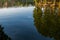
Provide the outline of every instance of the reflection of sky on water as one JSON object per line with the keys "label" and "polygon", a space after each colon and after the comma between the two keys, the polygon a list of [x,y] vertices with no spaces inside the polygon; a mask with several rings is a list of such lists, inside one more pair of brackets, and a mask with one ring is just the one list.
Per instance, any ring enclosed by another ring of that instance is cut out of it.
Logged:
{"label": "reflection of sky on water", "polygon": [[12,36],[10,37],[14,40],[52,40],[50,38],[46,38],[41,35],[37,34],[39,33],[37,32],[35,26],[34,28],[33,15],[33,11],[34,7],[26,7],[18,8],[20,7],[16,8],[6,8],[0,9],[0,24],[1,24],[5,27],[4,31],[10,36]]}
{"label": "reflection of sky on water", "polygon": [[31,7],[20,7],[22,8],[18,7],[17,8],[11,7],[13,8],[1,8],[0,11],[0,16],[4,16],[9,15],[7,16],[11,15],[22,14],[22,11],[24,14],[25,16],[26,13],[23,12],[25,12],[27,12],[33,8]]}

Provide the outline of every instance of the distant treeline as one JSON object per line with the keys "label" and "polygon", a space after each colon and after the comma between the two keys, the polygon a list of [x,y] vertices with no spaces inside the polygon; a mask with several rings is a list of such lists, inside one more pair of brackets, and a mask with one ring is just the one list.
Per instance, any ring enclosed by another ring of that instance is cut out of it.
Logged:
{"label": "distant treeline", "polygon": [[20,5],[25,6],[25,5],[28,6],[30,4],[34,5],[32,4],[34,4],[33,0],[0,0],[0,7],[5,7],[16,6],[22,6]]}

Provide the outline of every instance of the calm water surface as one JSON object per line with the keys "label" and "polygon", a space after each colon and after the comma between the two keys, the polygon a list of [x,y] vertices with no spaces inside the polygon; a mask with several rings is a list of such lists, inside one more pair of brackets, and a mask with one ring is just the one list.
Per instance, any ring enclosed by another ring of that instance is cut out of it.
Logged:
{"label": "calm water surface", "polygon": [[3,27],[4,25],[4,31],[7,35],[11,37],[12,40],[52,40],[52,39],[48,37],[44,37],[43,35],[39,34],[36,28],[35,27],[34,22],[33,13],[34,7],[19,7],[15,8],[13,7],[11,8],[1,8],[0,11],[0,23]]}

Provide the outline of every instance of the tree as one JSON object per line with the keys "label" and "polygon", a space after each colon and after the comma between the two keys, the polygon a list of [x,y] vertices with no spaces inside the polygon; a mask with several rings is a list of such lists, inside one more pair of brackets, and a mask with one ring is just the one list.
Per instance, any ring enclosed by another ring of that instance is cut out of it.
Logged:
{"label": "tree", "polygon": [[11,38],[7,35],[5,34],[3,30],[4,29],[0,24],[0,40],[11,40]]}

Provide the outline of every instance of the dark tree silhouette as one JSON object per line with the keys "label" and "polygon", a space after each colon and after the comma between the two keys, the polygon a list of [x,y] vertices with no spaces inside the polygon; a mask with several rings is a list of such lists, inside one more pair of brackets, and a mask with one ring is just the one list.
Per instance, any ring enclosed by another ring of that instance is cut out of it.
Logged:
{"label": "dark tree silhouette", "polygon": [[0,25],[0,40],[11,40],[11,38],[7,35],[4,33],[3,29],[5,28]]}

